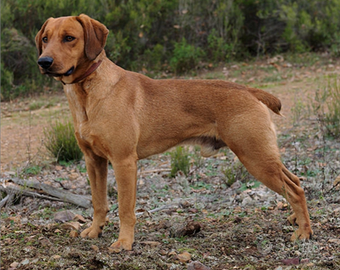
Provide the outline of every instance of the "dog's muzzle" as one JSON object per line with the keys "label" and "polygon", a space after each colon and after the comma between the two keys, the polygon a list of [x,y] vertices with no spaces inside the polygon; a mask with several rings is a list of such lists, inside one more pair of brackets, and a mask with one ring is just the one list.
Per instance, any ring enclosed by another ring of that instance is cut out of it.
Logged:
{"label": "dog's muzzle", "polygon": [[48,69],[52,66],[54,59],[51,57],[46,56],[48,57],[43,57],[39,58],[37,62],[39,66],[43,69],[45,74],[56,77],[64,76],[68,76],[72,74],[74,70],[74,67],[71,67],[66,73],[62,74],[54,73],[50,70]]}
{"label": "dog's muzzle", "polygon": [[38,59],[38,65],[42,68],[46,70],[50,68],[54,60],[52,59],[54,58],[48,57],[42,57]]}

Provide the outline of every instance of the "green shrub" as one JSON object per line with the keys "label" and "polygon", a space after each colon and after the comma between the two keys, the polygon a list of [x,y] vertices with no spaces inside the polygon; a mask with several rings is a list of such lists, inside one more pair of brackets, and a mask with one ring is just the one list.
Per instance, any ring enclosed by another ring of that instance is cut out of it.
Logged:
{"label": "green shrub", "polygon": [[164,56],[164,49],[163,45],[159,44],[156,44],[152,49],[148,49],[146,50],[144,55],[145,57],[145,62],[147,67],[153,69],[157,70],[161,70]]}
{"label": "green shrub", "polygon": [[185,38],[182,38],[181,42],[177,43],[175,43],[175,47],[174,49],[172,58],[170,60],[170,66],[175,73],[179,73],[186,72],[190,70],[195,68],[203,55],[203,53],[200,48],[196,48],[192,45],[188,44]]}
{"label": "green shrub", "polygon": [[[35,35],[47,18],[85,13],[106,25],[110,32],[105,49],[108,57],[123,68],[139,71],[143,68],[154,69],[162,68],[164,64],[169,64],[173,72],[180,73],[196,68],[200,61],[209,62],[238,59],[261,54],[272,54],[292,51],[297,52],[328,50],[335,56],[340,55],[340,19],[338,15],[340,8],[340,0],[321,1],[317,0],[302,0],[298,1],[282,0],[257,0],[219,1],[199,0],[195,1],[161,0],[153,1],[147,0],[97,1],[42,0],[29,1],[1,0],[1,56],[2,86],[2,98],[11,99],[19,95],[35,93],[50,85],[53,80],[40,74],[36,64],[37,56],[34,40]],[[34,81],[33,89],[27,80]]]}
{"label": "green shrub", "polygon": [[73,161],[78,161],[82,158],[83,154],[80,149],[77,143],[74,133],[74,128],[71,120],[64,123],[60,121],[56,121],[56,122],[52,124],[49,128],[44,128],[44,145],[48,151],[52,156],[56,158],[57,162],[61,162],[62,161],[66,162]]}
{"label": "green shrub", "polygon": [[232,52],[232,46],[225,42],[223,38],[218,36],[216,29],[213,29],[211,33],[209,34],[208,39],[208,46],[210,53],[211,57],[211,61],[217,62],[222,61],[224,61],[228,59]]}
{"label": "green shrub", "polygon": [[13,73],[9,70],[5,68],[3,63],[1,60],[1,100],[6,99],[4,100],[8,100],[10,99],[11,91],[13,88]]}
{"label": "green shrub", "polygon": [[243,183],[248,183],[252,178],[251,176],[241,162],[237,161],[231,161],[227,168],[223,169],[222,170],[223,175],[224,174],[226,178],[225,180],[225,184],[229,187],[233,184],[238,180],[242,182]]}
{"label": "green shrub", "polygon": [[179,146],[175,148],[175,150],[170,153],[171,157],[171,168],[170,177],[175,177],[177,173],[177,172],[181,171],[182,172],[187,176],[189,172],[190,164],[189,154],[187,150],[183,147],[181,146]]}

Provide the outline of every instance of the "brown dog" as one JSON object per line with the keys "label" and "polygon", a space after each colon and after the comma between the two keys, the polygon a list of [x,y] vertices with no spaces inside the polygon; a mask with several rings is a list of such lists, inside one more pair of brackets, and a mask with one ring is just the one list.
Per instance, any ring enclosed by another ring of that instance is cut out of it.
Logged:
{"label": "brown dog", "polygon": [[96,238],[102,232],[108,210],[107,193],[107,174],[108,160],[112,163],[117,181],[120,225],[119,239],[111,246],[131,251],[134,239],[136,188],[138,160],[164,151],[179,144],[200,144],[202,156],[209,156],[217,152],[219,148],[227,146],[235,153],[251,174],[271,189],[284,196],[292,206],[295,213],[288,218],[291,223],[296,222],[299,226],[291,239],[309,239],[312,233],[304,192],[300,185],[298,177],[287,170],[281,162],[276,140],[276,135],[267,107],[279,115],[281,104],[279,100],[270,94],[258,89],[251,88],[223,81],[211,80],[154,80],[140,74],[124,70],[113,63],[107,58],[104,49],[108,32],[104,25],[85,15],[71,17],[51,18],[46,21],[36,36],[36,44],[40,55],[38,62],[41,72],[54,77],[63,83],[73,118],[77,140],[84,154],[91,185],[94,214],[92,225],[81,233],[82,237]]}

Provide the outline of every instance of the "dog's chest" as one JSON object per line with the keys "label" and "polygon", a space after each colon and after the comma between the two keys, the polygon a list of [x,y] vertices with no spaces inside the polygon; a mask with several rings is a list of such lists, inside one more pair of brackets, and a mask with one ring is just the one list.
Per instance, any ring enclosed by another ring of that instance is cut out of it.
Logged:
{"label": "dog's chest", "polygon": [[76,133],[79,137],[78,139],[83,139],[81,140],[87,141],[89,136],[86,126],[88,125],[88,118],[86,110],[86,96],[80,92],[79,92],[75,86],[71,85],[65,85],[64,88],[65,93],[67,97],[71,113],[73,118],[75,131]]}

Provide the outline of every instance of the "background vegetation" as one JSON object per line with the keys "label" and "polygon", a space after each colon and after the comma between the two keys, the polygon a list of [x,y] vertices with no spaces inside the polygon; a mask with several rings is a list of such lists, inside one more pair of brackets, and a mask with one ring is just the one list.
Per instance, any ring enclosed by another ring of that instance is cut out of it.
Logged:
{"label": "background vegetation", "polygon": [[36,65],[36,53],[34,38],[44,21],[48,18],[85,13],[105,24],[110,31],[106,49],[108,57],[122,67],[134,70],[152,70],[179,73],[198,68],[204,65],[267,54],[287,52],[300,52],[326,50],[339,55],[340,47],[340,18],[338,14],[340,7],[340,0],[321,1],[317,0],[266,0],[262,1],[252,0],[131,0],[95,0],[91,1],[77,0],[73,1],[63,0],[2,0],[1,5],[1,70],[2,100],[8,100],[23,94],[30,94],[42,90],[45,85],[52,84],[51,80],[40,75]]}

